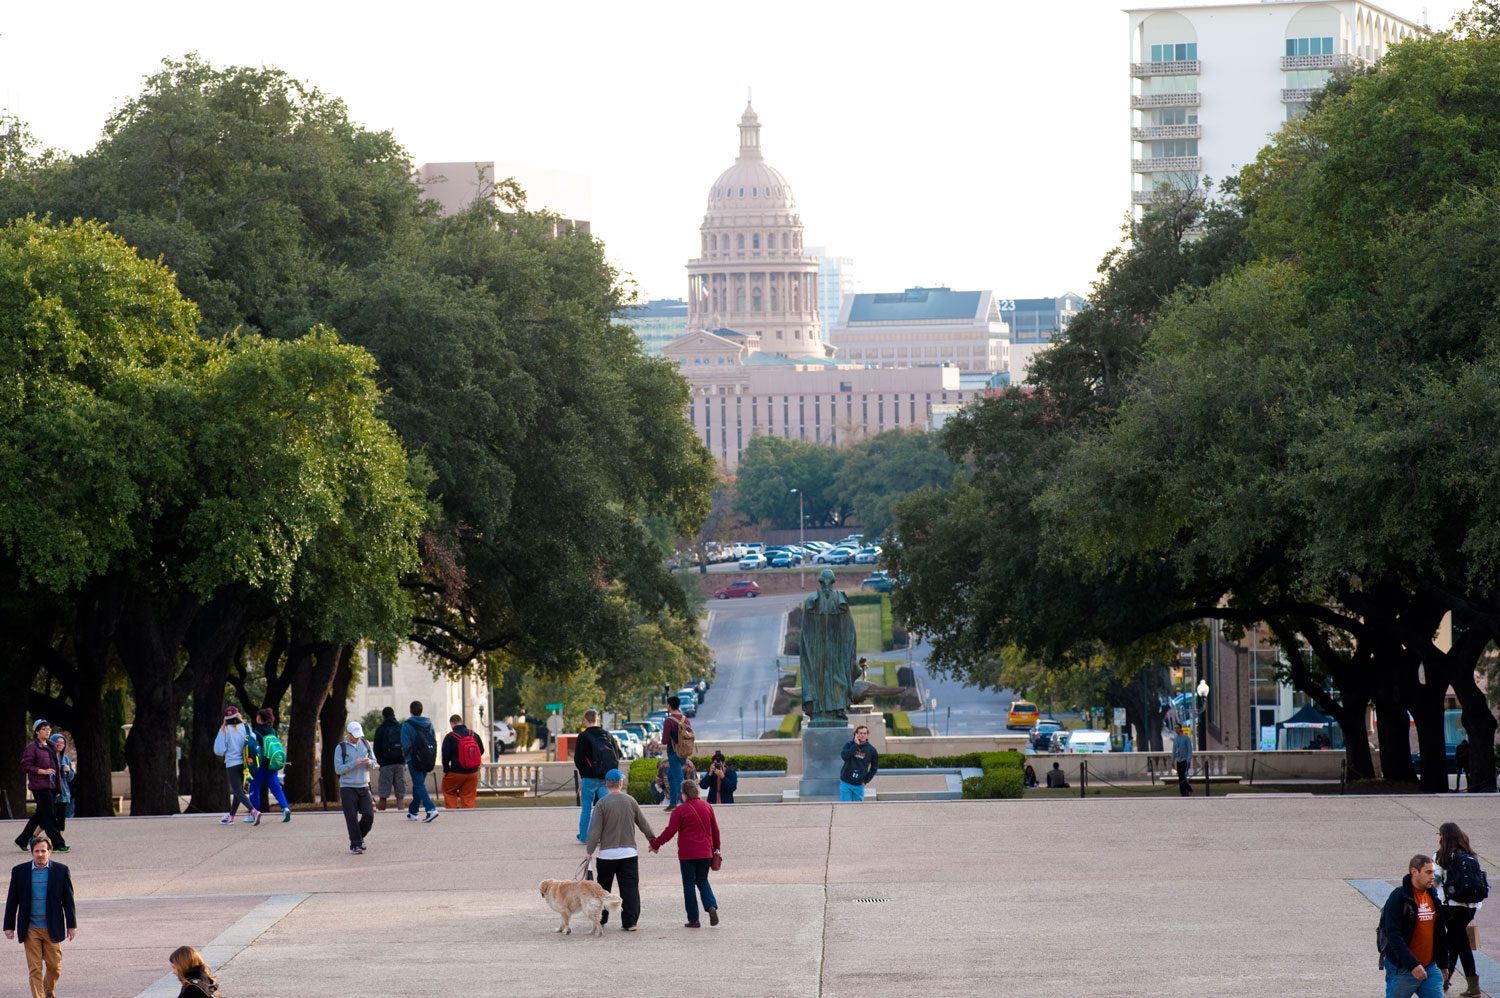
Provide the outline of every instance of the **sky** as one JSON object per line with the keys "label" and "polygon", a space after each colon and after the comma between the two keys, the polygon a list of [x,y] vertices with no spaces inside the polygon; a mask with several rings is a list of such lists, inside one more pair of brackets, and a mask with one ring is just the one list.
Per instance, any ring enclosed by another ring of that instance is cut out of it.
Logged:
{"label": "sky", "polygon": [[[502,2],[476,5],[266,0],[252,5],[146,0],[125,4],[82,0],[64,5],[12,3],[0,8],[0,108],[24,120],[44,145],[76,153],[94,146],[110,110],[137,93],[163,60],[196,52],[216,66],[271,65],[346,102],[351,118],[371,130],[392,130],[415,162],[489,160],[585,174],[592,179],[593,231],[643,298],[682,298],[710,186],[738,152],[738,120],[752,87],[766,159],[794,188],[808,244],[851,258],[862,291],[938,285],[1021,298],[1088,292],[1103,254],[1119,242],[1129,198],[1128,37],[1124,4],[1092,0],[912,2],[820,0],[707,3]],[[1462,3],[1386,0],[1383,8],[1443,28]]]}

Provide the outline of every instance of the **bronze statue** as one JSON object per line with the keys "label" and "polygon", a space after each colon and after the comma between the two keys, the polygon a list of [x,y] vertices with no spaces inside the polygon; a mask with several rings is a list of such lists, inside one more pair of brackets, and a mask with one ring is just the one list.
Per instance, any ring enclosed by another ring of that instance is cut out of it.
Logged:
{"label": "bronze statue", "polygon": [[819,576],[819,591],[811,594],[804,600],[800,644],[803,702],[802,706],[810,727],[842,727],[847,725],[847,709],[852,700],[852,681],[855,671],[855,626],[845,594],[833,589],[834,573],[826,568]]}

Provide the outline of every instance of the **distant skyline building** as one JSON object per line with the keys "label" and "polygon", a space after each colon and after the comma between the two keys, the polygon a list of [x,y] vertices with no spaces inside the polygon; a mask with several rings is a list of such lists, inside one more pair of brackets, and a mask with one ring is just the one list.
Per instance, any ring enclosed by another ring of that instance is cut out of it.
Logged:
{"label": "distant skyline building", "polygon": [[484,161],[426,162],[417,168],[417,181],[421,185],[423,197],[438,202],[444,215],[454,215],[464,210],[478,198],[495,198],[497,175],[501,181],[514,178],[526,195],[526,208],[533,211],[545,210],[559,216],[558,227],[576,227],[587,233],[592,233],[592,179],[585,175],[519,164]]}
{"label": "distant skyline building", "polygon": [[1087,306],[1086,298],[1068,291],[1057,298],[998,299],[1000,313],[1007,323],[1011,344],[1047,343],[1066,329],[1073,317]]}
{"label": "distant skyline building", "polygon": [[1204,179],[1220,182],[1249,164],[1285,121],[1305,112],[1308,103],[1335,73],[1379,61],[1391,45],[1424,31],[1419,25],[1374,5],[1356,0],[1305,2],[1274,1],[1128,10],[1132,161],[1131,203],[1136,211],[1156,198],[1160,185],[1182,190],[1200,190]]}
{"label": "distant skyline building", "polygon": [[665,346],[685,334],[687,328],[688,302],[678,299],[655,299],[633,307],[619,314],[616,321],[633,329],[639,338],[646,353],[660,357]]}
{"label": "distant skyline building", "polygon": [[852,257],[832,255],[828,247],[808,247],[808,253],[819,260],[818,306],[821,323],[826,335],[837,320],[844,296],[859,291]]}
{"label": "distant skyline building", "polygon": [[926,365],[951,365],[965,372],[1002,372],[1008,370],[1009,350],[1008,328],[992,291],[956,291],[946,288],[915,287],[892,293],[861,293],[845,295],[839,317],[829,336],[841,361],[869,367],[893,368]]}

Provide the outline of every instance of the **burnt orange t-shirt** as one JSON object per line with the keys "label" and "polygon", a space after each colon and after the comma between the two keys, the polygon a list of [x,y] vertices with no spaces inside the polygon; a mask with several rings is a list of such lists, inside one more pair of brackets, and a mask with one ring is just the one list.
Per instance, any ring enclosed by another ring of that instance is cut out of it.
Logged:
{"label": "burnt orange t-shirt", "polygon": [[1425,967],[1433,962],[1433,945],[1434,923],[1436,915],[1436,907],[1430,891],[1414,891],[1417,908],[1416,926],[1409,947],[1419,964]]}

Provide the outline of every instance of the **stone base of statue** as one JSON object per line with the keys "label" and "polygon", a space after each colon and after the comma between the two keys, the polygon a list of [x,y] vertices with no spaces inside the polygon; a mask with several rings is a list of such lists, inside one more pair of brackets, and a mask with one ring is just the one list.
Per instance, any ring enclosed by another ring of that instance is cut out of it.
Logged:
{"label": "stone base of statue", "polygon": [[839,778],[843,763],[840,753],[843,747],[853,736],[852,729],[845,723],[835,726],[807,726],[802,733],[803,764],[802,775],[799,785],[799,796],[802,801],[813,799],[839,799]]}

